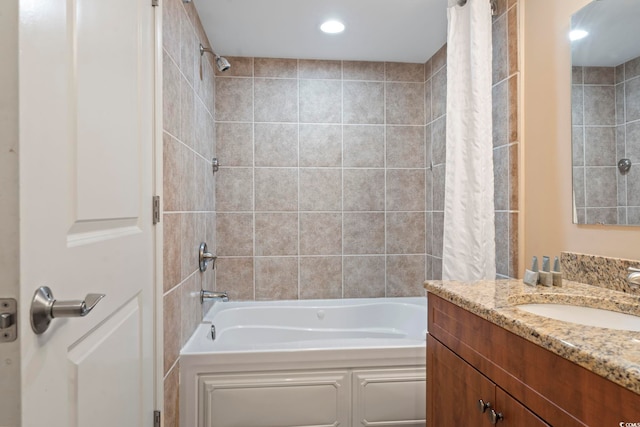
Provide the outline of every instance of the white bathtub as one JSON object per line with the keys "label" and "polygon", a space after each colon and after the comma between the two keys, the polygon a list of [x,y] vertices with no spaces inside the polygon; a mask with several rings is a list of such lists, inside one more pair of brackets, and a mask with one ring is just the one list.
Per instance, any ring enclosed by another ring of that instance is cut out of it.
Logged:
{"label": "white bathtub", "polygon": [[[426,298],[397,298],[216,303],[180,353],[181,425],[208,427],[353,426],[374,424],[378,426],[424,426],[425,400],[425,373]],[[211,325],[217,330],[215,340],[211,335]]]}

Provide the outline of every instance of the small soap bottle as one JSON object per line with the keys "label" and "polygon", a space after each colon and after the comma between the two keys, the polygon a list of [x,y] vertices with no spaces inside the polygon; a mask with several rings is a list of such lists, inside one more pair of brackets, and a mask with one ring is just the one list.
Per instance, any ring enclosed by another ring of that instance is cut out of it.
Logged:
{"label": "small soap bottle", "polygon": [[562,274],[561,270],[559,258],[556,256],[554,260],[554,264],[552,272],[553,282],[553,286],[563,287],[563,284]]}

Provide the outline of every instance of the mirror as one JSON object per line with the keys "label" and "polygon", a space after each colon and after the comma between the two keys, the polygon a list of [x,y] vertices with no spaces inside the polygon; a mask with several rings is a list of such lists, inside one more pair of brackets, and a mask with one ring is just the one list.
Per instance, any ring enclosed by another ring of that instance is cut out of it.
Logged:
{"label": "mirror", "polygon": [[640,42],[640,0],[594,0],[572,16],[571,29],[572,73],[572,150],[574,223],[591,224],[640,225]]}

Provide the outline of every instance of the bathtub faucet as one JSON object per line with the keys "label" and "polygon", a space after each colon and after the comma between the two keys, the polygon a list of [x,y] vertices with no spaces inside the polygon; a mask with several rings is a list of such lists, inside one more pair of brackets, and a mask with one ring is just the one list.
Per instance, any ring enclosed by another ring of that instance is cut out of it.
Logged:
{"label": "bathtub faucet", "polygon": [[205,290],[201,290],[200,295],[200,301],[202,305],[205,301],[214,300],[220,300],[226,303],[229,299],[227,292],[223,291],[221,292]]}

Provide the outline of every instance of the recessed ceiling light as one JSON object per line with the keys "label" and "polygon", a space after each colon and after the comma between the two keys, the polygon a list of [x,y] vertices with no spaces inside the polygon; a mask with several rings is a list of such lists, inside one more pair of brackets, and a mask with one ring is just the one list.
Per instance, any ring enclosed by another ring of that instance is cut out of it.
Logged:
{"label": "recessed ceiling light", "polygon": [[586,37],[589,33],[587,31],[579,29],[575,29],[570,32],[569,35],[570,40],[573,41],[579,40]]}
{"label": "recessed ceiling light", "polygon": [[334,34],[343,32],[345,28],[344,24],[336,20],[331,20],[324,22],[320,27],[321,30],[326,33],[330,34]]}

